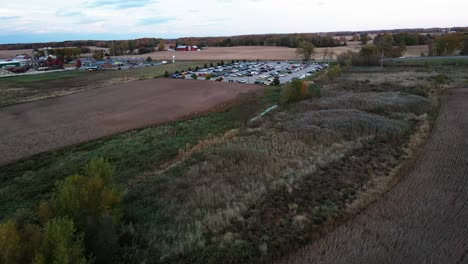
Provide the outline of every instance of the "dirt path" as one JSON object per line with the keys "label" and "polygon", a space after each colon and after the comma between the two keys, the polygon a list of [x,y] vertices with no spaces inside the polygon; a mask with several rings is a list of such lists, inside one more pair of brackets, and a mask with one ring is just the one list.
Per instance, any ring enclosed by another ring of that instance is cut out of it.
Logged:
{"label": "dirt path", "polygon": [[433,135],[426,146],[420,159],[413,169],[396,187],[365,211],[324,238],[302,249],[298,252],[284,259],[280,263],[443,263],[468,263],[468,89],[455,89],[448,92],[447,100],[442,110]]}
{"label": "dirt path", "polygon": [[152,79],[121,84],[60,97],[0,108],[0,164],[6,163],[35,154],[137,128],[178,119],[190,114],[197,112],[207,111],[224,102],[234,99],[241,93],[256,90],[259,86],[203,81]]}

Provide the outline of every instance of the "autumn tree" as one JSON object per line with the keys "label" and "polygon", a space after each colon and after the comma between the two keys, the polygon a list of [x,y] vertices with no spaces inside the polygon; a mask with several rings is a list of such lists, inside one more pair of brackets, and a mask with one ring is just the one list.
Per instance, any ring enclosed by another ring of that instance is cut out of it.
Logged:
{"label": "autumn tree", "polygon": [[104,158],[91,160],[87,165],[83,175],[76,174],[68,177],[57,185],[57,191],[54,197],[48,201],[41,204],[39,210],[39,214],[43,221],[56,218],[65,217],[72,220],[78,230],[84,233],[84,243],[87,249],[95,255],[97,263],[111,263],[114,254],[117,248],[117,241],[116,230],[121,218],[121,210],[120,206],[121,194],[112,183],[114,169]]}
{"label": "autumn tree", "polygon": [[12,264],[19,263],[21,256],[21,242],[20,235],[17,228],[15,224],[12,220],[10,220],[0,224],[0,263],[8,264]]}
{"label": "autumn tree", "polygon": [[361,43],[359,44],[363,45],[367,45],[367,43],[370,39],[370,38],[367,33],[362,33],[359,38]]}
{"label": "autumn tree", "polygon": [[161,40],[159,43],[158,48],[159,51],[165,51],[166,50],[164,41]]}
{"label": "autumn tree", "polygon": [[377,65],[379,62],[379,50],[376,46],[372,45],[368,45],[362,47],[359,53],[359,61],[356,61],[358,65],[367,66],[373,65]]}
{"label": "autumn tree", "polygon": [[75,67],[78,69],[82,67],[82,61],[79,59],[77,59],[76,62]]}
{"label": "autumn tree", "polygon": [[102,60],[104,57],[104,51],[102,50],[95,50],[93,53],[93,58],[97,60]]}
{"label": "autumn tree", "polygon": [[65,218],[59,218],[55,219],[52,219],[45,224],[43,237],[41,245],[36,255],[33,263],[36,264],[58,263],[77,264],[84,264],[89,263],[84,254],[83,238],[83,234],[78,232],[72,220]]}
{"label": "autumn tree", "polygon": [[468,33],[465,33],[464,35],[463,48],[461,52],[461,55],[468,55]]}
{"label": "autumn tree", "polygon": [[309,61],[314,52],[315,47],[314,46],[311,42],[307,41],[301,41],[299,44],[298,48],[296,49],[296,53],[298,57],[299,57],[304,61]]}

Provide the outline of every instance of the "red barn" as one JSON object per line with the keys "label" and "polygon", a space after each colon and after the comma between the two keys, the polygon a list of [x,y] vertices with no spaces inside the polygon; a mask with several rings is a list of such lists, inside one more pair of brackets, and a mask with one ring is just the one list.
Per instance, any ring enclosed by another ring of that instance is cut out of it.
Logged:
{"label": "red barn", "polygon": [[197,51],[200,49],[196,46],[177,46],[176,49],[176,51]]}

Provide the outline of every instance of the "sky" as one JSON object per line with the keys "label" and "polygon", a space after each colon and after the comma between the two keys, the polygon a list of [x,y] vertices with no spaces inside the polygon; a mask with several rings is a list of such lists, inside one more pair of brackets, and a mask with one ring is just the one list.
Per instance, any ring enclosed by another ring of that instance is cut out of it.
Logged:
{"label": "sky", "polygon": [[468,26],[468,0],[397,0],[387,1],[365,0],[213,0],[128,0],[124,1],[114,0],[0,0],[0,44],[92,39],[96,40],[129,39],[145,37],[168,38],[212,36],[225,36],[249,34],[282,33],[306,33],[340,31],[353,31],[387,29]]}

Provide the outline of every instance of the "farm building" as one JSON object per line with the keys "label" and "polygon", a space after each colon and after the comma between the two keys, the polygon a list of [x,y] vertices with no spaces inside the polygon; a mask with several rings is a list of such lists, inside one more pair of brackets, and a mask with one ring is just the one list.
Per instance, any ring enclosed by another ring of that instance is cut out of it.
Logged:
{"label": "farm building", "polygon": [[176,47],[176,51],[199,51],[200,49],[196,46],[180,46],[180,45]]}

